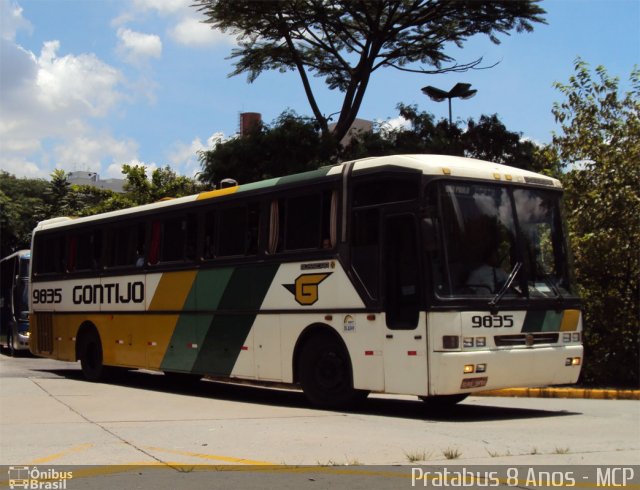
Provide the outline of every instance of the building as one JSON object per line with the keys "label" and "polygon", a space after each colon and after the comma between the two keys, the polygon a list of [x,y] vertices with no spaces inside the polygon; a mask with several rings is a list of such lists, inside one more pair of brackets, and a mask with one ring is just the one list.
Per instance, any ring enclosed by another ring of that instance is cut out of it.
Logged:
{"label": "building", "polygon": [[[350,142],[352,138],[358,134],[362,133],[373,132],[373,122],[368,120],[360,119],[356,118],[350,127],[347,133],[340,142],[343,147],[347,146]],[[332,124],[328,126],[330,131],[334,131],[336,124]]]}
{"label": "building", "polygon": [[96,172],[78,171],[68,172],[67,181],[73,185],[87,185],[96,187],[102,189],[110,190],[119,193],[124,193],[124,185],[126,181],[123,179],[108,179],[102,180]]}
{"label": "building", "polygon": [[240,136],[246,136],[251,132],[253,128],[260,125],[262,121],[260,113],[250,112],[244,112],[240,114]]}

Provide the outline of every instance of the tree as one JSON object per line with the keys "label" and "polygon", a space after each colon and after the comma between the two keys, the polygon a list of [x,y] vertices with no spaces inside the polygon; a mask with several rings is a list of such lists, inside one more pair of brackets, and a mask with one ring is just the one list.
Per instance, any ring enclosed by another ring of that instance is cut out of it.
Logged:
{"label": "tree", "polygon": [[401,153],[423,153],[455,155],[481,159],[534,171],[540,171],[547,163],[539,154],[541,150],[531,141],[523,140],[521,133],[509,131],[496,115],[481,115],[477,122],[471,118],[461,127],[456,123],[451,125],[445,118],[437,122],[432,114],[418,111],[416,107],[398,104],[399,114],[411,125],[407,128],[385,129],[384,124],[381,130],[373,133],[357,135],[345,149],[342,156],[347,159]]}
{"label": "tree", "polygon": [[393,154],[423,153],[446,154],[489,159],[493,161],[531,170],[540,170],[547,161],[539,156],[543,150],[530,141],[523,140],[520,133],[509,131],[497,116],[481,116],[477,122],[470,118],[461,128],[459,124],[450,124],[445,118],[437,121],[431,113],[419,111],[413,106],[399,104],[398,109],[401,116],[409,123],[410,127],[390,128],[385,123],[379,124],[375,131],[357,133],[346,147],[338,151],[332,143],[321,136],[318,124],[311,118],[301,117],[287,110],[269,125],[263,124],[254,128],[245,136],[218,143],[214,149],[201,152],[199,156],[202,167],[199,179],[213,186],[225,178],[232,178],[241,183],[245,183],[312,170],[338,159],[345,160]]}
{"label": "tree", "polygon": [[20,249],[29,248],[31,232],[38,220],[43,219],[43,212],[45,192],[49,184],[44,179],[19,179],[5,171],[0,171],[0,258]]}
{"label": "tree", "polygon": [[640,70],[636,67],[630,75],[631,90],[622,96],[618,94],[618,79],[609,76],[604,66],[597,67],[594,74],[582,59],[575,61],[575,75],[571,76],[568,84],[556,83],[555,87],[566,97],[563,102],[554,104],[553,113],[562,130],[553,136],[553,146],[559,159],[568,171],[563,178],[569,215],[570,236],[575,257],[576,274],[584,302],[584,337],[586,357],[583,379],[587,383],[639,386],[639,340],[640,255],[637,250],[640,239]]}
{"label": "tree", "polygon": [[479,67],[483,58],[458,65],[453,57],[445,53],[445,48],[453,44],[461,47],[467,39],[477,34],[486,34],[492,42],[499,43],[498,35],[533,30],[533,24],[543,22],[545,11],[537,5],[538,0],[495,0],[490,2],[459,0],[335,0],[267,0],[258,2],[230,0],[196,0],[195,5],[211,26],[237,35],[239,48],[232,50],[231,58],[237,60],[232,75],[247,73],[249,82],[253,82],[264,70],[276,70],[283,72],[294,70],[298,72],[313,114],[323,134],[328,134],[328,117],[321,111],[309,79],[310,75],[323,78],[329,89],[342,91],[343,99],[334,133],[336,142],[341,140],[357,116],[372,74],[380,68],[393,68],[401,71],[426,74],[460,72]]}
{"label": "tree", "polygon": [[245,136],[218,143],[213,150],[201,151],[199,156],[203,171],[200,174],[200,180],[213,186],[225,178],[232,178],[241,183],[247,183],[315,169],[335,158],[335,149],[330,140],[322,139],[318,126],[312,119],[299,116],[292,111],[285,111],[270,125],[257,125]]}
{"label": "tree", "polygon": [[168,165],[164,167],[153,169],[150,180],[147,176],[146,169],[143,165],[130,165],[126,164],[122,166],[122,173],[125,174],[127,181],[125,185],[126,197],[135,205],[140,205],[159,201],[168,198],[174,198],[198,193],[202,188],[195,180],[188,177],[177,175]]}

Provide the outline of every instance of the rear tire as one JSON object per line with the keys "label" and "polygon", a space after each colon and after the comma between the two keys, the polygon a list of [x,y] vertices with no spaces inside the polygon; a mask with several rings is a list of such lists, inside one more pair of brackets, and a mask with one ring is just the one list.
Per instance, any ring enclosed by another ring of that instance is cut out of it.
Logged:
{"label": "rear tire", "polygon": [[100,338],[95,330],[89,330],[82,338],[80,358],[82,371],[86,380],[93,382],[99,381],[105,378],[107,369],[103,364],[103,352]]}
{"label": "rear tire", "polygon": [[328,334],[317,334],[306,341],[301,350],[298,365],[299,379],[306,397],[314,406],[331,409],[348,408],[364,400],[369,395],[367,391],[353,389],[353,382],[351,364],[348,353],[341,342],[333,336]]}

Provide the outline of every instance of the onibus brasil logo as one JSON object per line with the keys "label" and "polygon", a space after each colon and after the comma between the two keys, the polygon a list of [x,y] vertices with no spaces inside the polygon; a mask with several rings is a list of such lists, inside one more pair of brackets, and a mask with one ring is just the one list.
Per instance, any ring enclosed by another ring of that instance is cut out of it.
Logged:
{"label": "onibus brasil logo", "polygon": [[41,470],[36,467],[22,466],[9,466],[8,472],[9,480],[9,489],[14,489],[63,490],[67,488],[67,480],[73,479],[73,472],[69,471],[58,471],[52,468],[43,469]]}

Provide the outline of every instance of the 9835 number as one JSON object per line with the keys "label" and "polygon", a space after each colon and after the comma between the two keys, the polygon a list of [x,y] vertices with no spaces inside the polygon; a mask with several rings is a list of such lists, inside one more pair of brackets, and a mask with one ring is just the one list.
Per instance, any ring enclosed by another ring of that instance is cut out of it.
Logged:
{"label": "9835 number", "polygon": [[513,315],[476,315],[471,317],[472,328],[508,328],[513,327],[514,323],[513,319]]}
{"label": "9835 number", "polygon": [[61,303],[62,299],[62,292],[61,288],[51,289],[33,289],[32,296],[32,302],[35,304],[49,304],[51,303],[56,304]]}

